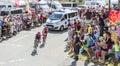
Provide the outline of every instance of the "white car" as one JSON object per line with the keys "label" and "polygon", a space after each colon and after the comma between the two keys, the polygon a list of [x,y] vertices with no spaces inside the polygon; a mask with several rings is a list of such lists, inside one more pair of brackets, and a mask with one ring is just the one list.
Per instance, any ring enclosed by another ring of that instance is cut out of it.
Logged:
{"label": "white car", "polygon": [[98,1],[85,1],[85,4],[84,5],[88,7],[93,7],[91,8],[95,7],[94,8],[102,7],[106,4],[104,2]]}

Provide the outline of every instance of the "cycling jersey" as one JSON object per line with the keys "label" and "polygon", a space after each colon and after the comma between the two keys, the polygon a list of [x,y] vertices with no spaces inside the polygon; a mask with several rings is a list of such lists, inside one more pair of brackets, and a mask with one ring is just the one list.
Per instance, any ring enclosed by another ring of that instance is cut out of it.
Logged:
{"label": "cycling jersey", "polygon": [[43,31],[43,35],[47,35],[48,31],[48,29],[44,29]]}
{"label": "cycling jersey", "polygon": [[41,35],[37,34],[36,35],[35,39],[38,40],[42,39],[41,38]]}

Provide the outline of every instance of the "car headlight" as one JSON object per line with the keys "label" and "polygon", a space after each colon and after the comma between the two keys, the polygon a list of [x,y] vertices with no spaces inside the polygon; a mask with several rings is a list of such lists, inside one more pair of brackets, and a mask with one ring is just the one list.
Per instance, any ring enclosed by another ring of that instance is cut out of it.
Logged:
{"label": "car headlight", "polygon": [[56,21],[55,25],[59,25],[61,23],[57,22]]}

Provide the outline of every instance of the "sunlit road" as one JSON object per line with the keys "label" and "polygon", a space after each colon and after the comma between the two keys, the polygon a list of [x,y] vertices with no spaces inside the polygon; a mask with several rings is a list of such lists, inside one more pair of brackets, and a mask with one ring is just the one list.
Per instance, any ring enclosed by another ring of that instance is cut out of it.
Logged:
{"label": "sunlit road", "polygon": [[[18,35],[11,38],[7,40],[2,42],[1,44],[0,42],[0,66],[68,66],[72,65],[70,66],[76,66],[71,64],[73,64],[72,61],[74,60],[67,57],[67,53],[64,52],[66,43],[64,41],[67,36],[67,32],[65,31],[61,32],[55,31],[50,31],[48,35],[47,42],[45,46],[41,48],[39,46],[38,51],[38,55],[32,56],[31,54],[33,50],[34,37],[36,33],[36,32],[41,31],[42,31],[43,26],[42,28],[42,25],[41,27],[34,29],[33,29],[30,31],[23,31],[18,34]],[[80,62],[80,65],[77,66],[84,66],[84,64],[83,62]],[[82,63],[83,65],[81,65]]]}

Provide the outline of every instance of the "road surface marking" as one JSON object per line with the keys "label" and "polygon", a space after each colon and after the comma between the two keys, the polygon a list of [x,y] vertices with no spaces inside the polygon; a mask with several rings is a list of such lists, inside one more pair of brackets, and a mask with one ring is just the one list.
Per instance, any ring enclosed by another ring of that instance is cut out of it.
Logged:
{"label": "road surface marking", "polygon": [[11,60],[7,61],[10,63],[21,62],[25,60],[23,59],[16,59],[15,60]]}

